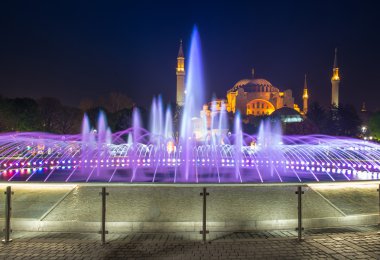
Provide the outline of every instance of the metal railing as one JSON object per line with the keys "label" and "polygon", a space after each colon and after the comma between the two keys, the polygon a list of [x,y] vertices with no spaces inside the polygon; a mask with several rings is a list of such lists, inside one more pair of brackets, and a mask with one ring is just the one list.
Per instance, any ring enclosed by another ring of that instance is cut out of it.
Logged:
{"label": "metal railing", "polygon": [[[303,239],[303,233],[304,229],[302,223],[303,218],[302,213],[302,196],[304,193],[303,187],[307,187],[307,184],[293,184],[291,183],[286,185],[282,184],[220,184],[202,184],[179,184],[175,185],[171,184],[155,184],[155,186],[166,187],[182,187],[201,188],[200,196],[202,197],[203,206],[202,207],[202,225],[202,230],[199,232],[202,236],[202,241],[207,242],[207,235],[209,232],[207,229],[207,196],[211,195],[207,189],[211,187],[248,187],[271,186],[283,186],[296,188],[295,194],[297,195],[297,205],[293,205],[297,212],[297,221],[298,225],[295,229],[297,232],[297,240],[301,242]],[[94,183],[89,184],[77,183],[78,186],[88,186],[101,188],[99,195],[101,195],[101,229],[99,233],[101,236],[101,243],[106,245],[106,234],[108,234],[106,227],[106,216],[107,202],[106,198],[109,194],[106,189],[108,187],[124,187],[128,186],[139,187],[137,186],[147,187],[151,185],[139,183],[135,184],[128,184],[118,183],[114,184]],[[4,220],[5,220],[4,236],[3,243],[8,243],[12,241],[11,236],[12,231],[11,227],[12,213],[12,199],[13,193],[11,184],[6,187],[4,194],[5,196],[5,216]],[[379,183],[377,191],[379,194],[378,198],[379,216],[380,218],[380,185]],[[17,187],[17,184],[13,185]],[[379,224],[380,226],[380,219]]]}

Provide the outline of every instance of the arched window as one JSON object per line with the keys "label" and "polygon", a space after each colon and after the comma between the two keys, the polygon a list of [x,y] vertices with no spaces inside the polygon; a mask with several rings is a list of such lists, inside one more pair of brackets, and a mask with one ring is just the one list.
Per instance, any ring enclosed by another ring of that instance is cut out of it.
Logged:
{"label": "arched window", "polygon": [[274,108],[273,104],[266,100],[262,99],[254,99],[247,103],[247,107],[246,105],[247,111],[247,115],[266,115],[264,114],[270,115],[274,110],[275,112],[275,106]]}

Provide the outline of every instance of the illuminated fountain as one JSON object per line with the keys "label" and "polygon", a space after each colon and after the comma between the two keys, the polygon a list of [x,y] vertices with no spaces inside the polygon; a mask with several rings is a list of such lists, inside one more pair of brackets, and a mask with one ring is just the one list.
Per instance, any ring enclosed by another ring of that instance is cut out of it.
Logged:
{"label": "illuminated fountain", "polygon": [[206,117],[199,113],[203,103],[203,82],[200,43],[198,32],[195,28],[192,38],[186,83],[186,98],[178,136],[174,132],[171,108],[165,109],[161,97],[153,98],[149,125],[144,129],[138,109],[133,111],[131,128],[111,134],[104,112],[100,112],[96,128],[92,128],[86,114],[83,119],[82,133],[77,135],[56,135],[45,133],[8,133],[0,135],[0,172],[2,181],[57,182],[157,182],[176,183],[180,182],[197,183],[313,182],[324,181],[375,180],[380,179],[380,145],[357,139],[318,135],[308,136],[282,136],[279,122],[262,121],[257,135],[249,135],[243,132],[240,115],[236,112],[233,126],[228,125],[226,108],[222,105],[221,109],[211,106],[211,120],[209,126]]}

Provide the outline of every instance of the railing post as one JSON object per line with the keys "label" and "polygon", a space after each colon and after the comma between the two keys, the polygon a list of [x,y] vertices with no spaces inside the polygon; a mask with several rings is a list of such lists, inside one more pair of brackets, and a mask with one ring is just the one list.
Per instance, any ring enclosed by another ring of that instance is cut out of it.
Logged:
{"label": "railing post", "polygon": [[208,192],[207,194],[207,189],[205,188],[203,188],[203,192],[199,194],[201,195],[199,196],[203,196],[203,214],[202,227],[202,231],[200,231],[200,234],[202,234],[202,240],[205,244],[206,240],[206,234],[210,233],[209,232],[207,229],[207,222],[206,224],[207,218],[206,209],[207,203],[207,199],[206,199],[209,194]]}
{"label": "railing post", "polygon": [[106,229],[106,196],[107,196],[110,194],[106,192],[106,187],[102,187],[102,191],[99,195],[103,196],[102,197],[102,214],[101,227],[101,231],[99,232],[101,235],[101,240],[103,246],[106,242],[106,234],[108,234],[108,232]]}
{"label": "railing post", "polygon": [[298,241],[302,241],[302,232],[304,228],[302,226],[302,194],[304,194],[304,191],[302,191],[302,186],[298,186],[297,189],[298,190],[294,193],[298,195],[298,208],[297,206],[298,214],[298,228],[297,226],[296,231],[298,231]]}
{"label": "railing post", "polygon": [[379,206],[378,204],[379,208],[379,213],[378,224],[380,227],[380,185],[379,183],[379,188],[377,190],[379,194],[379,198],[378,202]]}
{"label": "railing post", "polygon": [[13,194],[12,189],[11,191],[11,186],[7,186],[6,189],[7,190],[3,193],[6,195],[5,206],[5,221],[4,238],[2,241],[3,243],[7,243],[12,241],[12,239],[10,237],[10,233],[12,232],[11,227],[11,209],[12,211],[11,202],[11,198]]}

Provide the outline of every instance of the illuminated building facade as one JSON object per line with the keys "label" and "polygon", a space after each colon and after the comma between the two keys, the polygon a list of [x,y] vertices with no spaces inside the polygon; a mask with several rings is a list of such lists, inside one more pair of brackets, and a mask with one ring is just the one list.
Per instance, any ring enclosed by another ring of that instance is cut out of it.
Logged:
{"label": "illuminated building facade", "polygon": [[[237,82],[232,89],[227,92],[226,108],[228,112],[236,113],[238,110],[243,115],[263,116],[272,114],[276,110],[285,107],[291,108],[299,112],[301,112],[297,104],[294,103],[294,98],[290,89],[281,92],[277,87],[273,86],[270,82],[264,79],[255,79],[252,74],[252,79],[243,79]],[[306,96],[306,104],[308,98]],[[306,93],[307,95],[307,88]]]}
{"label": "illuminated building facade", "polygon": [[[305,78],[302,98],[303,102],[302,111],[300,108],[294,101],[292,90],[289,89],[282,91],[278,87],[272,85],[268,80],[254,77],[254,70],[252,70],[252,78],[239,80],[231,89],[227,91],[226,99],[216,99],[204,105],[200,113],[200,118],[196,120],[200,126],[204,121],[208,127],[209,126],[213,113],[218,113],[222,110],[232,113],[236,113],[238,111],[244,116],[261,116],[270,115],[277,110],[283,108],[287,108],[295,111],[304,116],[308,113],[308,104],[309,96],[306,75]],[[183,51],[182,41],[180,41],[179,51],[177,58],[176,77],[177,75],[176,100],[177,105],[183,106],[185,101],[185,59]],[[338,70],[334,63],[334,72]]]}

